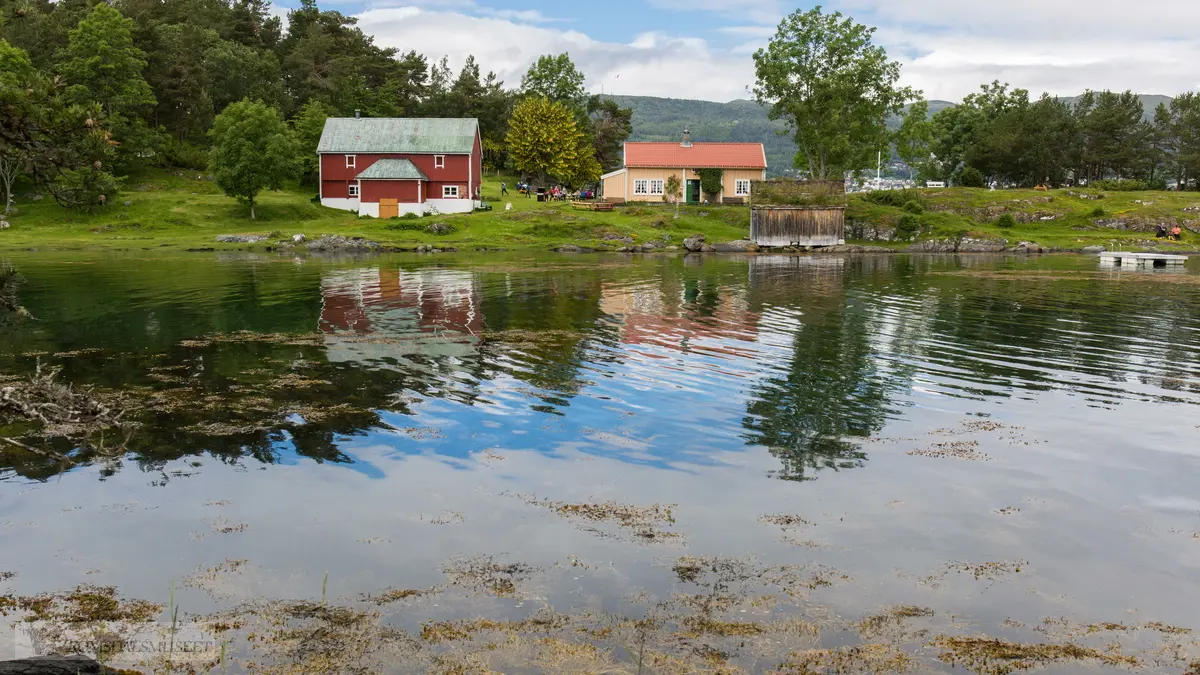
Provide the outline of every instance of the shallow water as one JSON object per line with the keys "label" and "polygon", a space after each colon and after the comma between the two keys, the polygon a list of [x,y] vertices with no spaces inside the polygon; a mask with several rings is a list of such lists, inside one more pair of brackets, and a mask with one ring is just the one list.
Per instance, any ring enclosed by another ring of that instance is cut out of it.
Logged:
{"label": "shallow water", "polygon": [[[846,626],[891,604],[930,607],[937,615],[927,632],[896,639],[922,668],[950,668],[928,644],[935,634],[983,634],[1043,642],[1052,632],[1028,630],[1050,616],[1076,623],[1200,625],[1200,270],[1147,274],[1099,270],[1091,257],[783,257],[399,256],[329,261],[245,254],[70,256],[26,254],[10,258],[27,280],[19,296],[35,320],[0,322],[0,374],[18,379],[43,366],[61,366],[60,380],[123,395],[137,426],[122,453],[80,453],[68,439],[40,441],[71,461],[0,447],[0,570],[16,573],[0,589],[27,595],[91,584],[116,586],[122,595],[166,603],[173,580],[184,612],[213,612],[250,599],[320,599],[348,603],[384,589],[442,588],[440,593],[388,607],[383,622],[418,634],[424,621],[475,618],[520,619],[541,608],[636,618],[678,595],[698,594],[679,558],[705,556],[822,577],[778,611],[828,626],[810,646],[841,647],[868,639]],[[470,587],[454,570],[484,558],[530,566],[502,589]],[[747,640],[720,648],[722,666],[769,672],[788,656]],[[673,505],[670,517],[588,519],[566,506],[610,503],[609,508]],[[683,662],[710,649],[694,631],[654,646]],[[1151,672],[1180,672],[1200,654],[1190,642],[1170,659],[1141,664]],[[746,620],[771,613],[742,601],[721,615]],[[194,576],[227,560],[246,560],[234,573]],[[628,645],[612,658],[635,673]]]}

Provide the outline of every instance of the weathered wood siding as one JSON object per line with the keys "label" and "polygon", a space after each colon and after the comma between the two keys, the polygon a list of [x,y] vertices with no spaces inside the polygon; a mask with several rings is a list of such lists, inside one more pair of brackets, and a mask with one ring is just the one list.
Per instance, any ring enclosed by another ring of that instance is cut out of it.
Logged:
{"label": "weathered wood siding", "polygon": [[832,246],[844,243],[844,207],[753,206],[752,210],[750,238],[758,245],[772,247],[795,246]]}

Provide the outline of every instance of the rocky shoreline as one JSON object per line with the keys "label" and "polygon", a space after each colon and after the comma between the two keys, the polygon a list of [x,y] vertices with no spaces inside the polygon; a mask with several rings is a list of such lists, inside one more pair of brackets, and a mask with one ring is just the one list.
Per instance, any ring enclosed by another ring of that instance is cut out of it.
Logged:
{"label": "rocky shoreline", "polygon": [[[1104,246],[1089,246],[1077,248],[1064,248],[1023,241],[1013,244],[1004,239],[964,238],[927,239],[902,247],[850,244],[822,247],[763,247],[745,239],[714,243],[707,242],[703,234],[686,237],[680,244],[673,244],[667,239],[611,248],[590,247],[573,244],[563,244],[550,248],[555,253],[662,253],[681,252],[685,254],[712,253],[850,254],[1001,253],[1026,254],[1069,253],[1095,255],[1107,251]],[[315,254],[319,255],[397,253],[451,253],[460,251],[458,247],[424,244],[413,246],[387,245],[361,237],[349,237],[325,234],[311,240],[300,232],[284,239],[277,232],[268,235],[250,234],[223,234],[216,237],[218,243],[265,244],[266,251]],[[1147,245],[1146,252],[1164,252],[1185,255],[1200,255],[1200,251],[1164,250]],[[481,246],[469,249],[476,252],[503,252],[510,249]],[[193,252],[213,252],[213,248],[187,249]]]}

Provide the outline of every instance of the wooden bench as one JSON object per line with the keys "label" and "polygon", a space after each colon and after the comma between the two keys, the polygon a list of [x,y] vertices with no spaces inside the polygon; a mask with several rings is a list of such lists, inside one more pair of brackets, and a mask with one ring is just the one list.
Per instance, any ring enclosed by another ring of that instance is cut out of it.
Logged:
{"label": "wooden bench", "polygon": [[614,204],[607,202],[586,202],[576,201],[571,203],[575,209],[581,210],[604,211],[612,211],[614,207]]}

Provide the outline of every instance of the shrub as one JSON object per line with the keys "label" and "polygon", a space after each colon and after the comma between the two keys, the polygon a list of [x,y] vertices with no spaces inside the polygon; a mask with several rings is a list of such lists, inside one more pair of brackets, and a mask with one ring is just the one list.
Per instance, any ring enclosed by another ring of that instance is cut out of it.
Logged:
{"label": "shrub", "polygon": [[902,209],[910,214],[919,215],[923,214],[925,210],[923,205],[919,202],[914,200],[911,200],[903,204]]}
{"label": "shrub", "polygon": [[1097,206],[1089,212],[1088,217],[1093,218],[1101,218],[1107,215],[1105,210],[1101,207]]}
{"label": "shrub", "polygon": [[915,215],[906,213],[899,220],[896,227],[895,235],[897,239],[906,240],[914,238],[920,232],[920,221]]}
{"label": "shrub", "polygon": [[1145,181],[1130,179],[1105,179],[1094,181],[1088,185],[1089,187],[1100,190],[1113,191],[1143,191],[1148,189],[1148,185]]}
{"label": "shrub", "polygon": [[415,220],[420,219],[421,215],[417,213],[413,212],[407,212],[399,217],[403,220]]}
{"label": "shrub", "polygon": [[998,227],[1008,229],[1016,226],[1016,222],[1014,218],[1011,214],[1002,214],[997,220],[995,224]]}
{"label": "shrub", "polygon": [[975,188],[980,188],[985,187],[985,178],[979,170],[972,167],[966,167],[959,172],[956,180],[957,184],[962,187]]}
{"label": "shrub", "polygon": [[880,190],[868,192],[862,196],[865,200],[874,204],[899,208],[910,202],[917,202],[919,205],[920,197],[918,191],[907,189],[900,190]]}
{"label": "shrub", "polygon": [[164,144],[163,157],[168,165],[176,167],[205,171],[208,167],[209,154],[207,149],[171,138]]}

